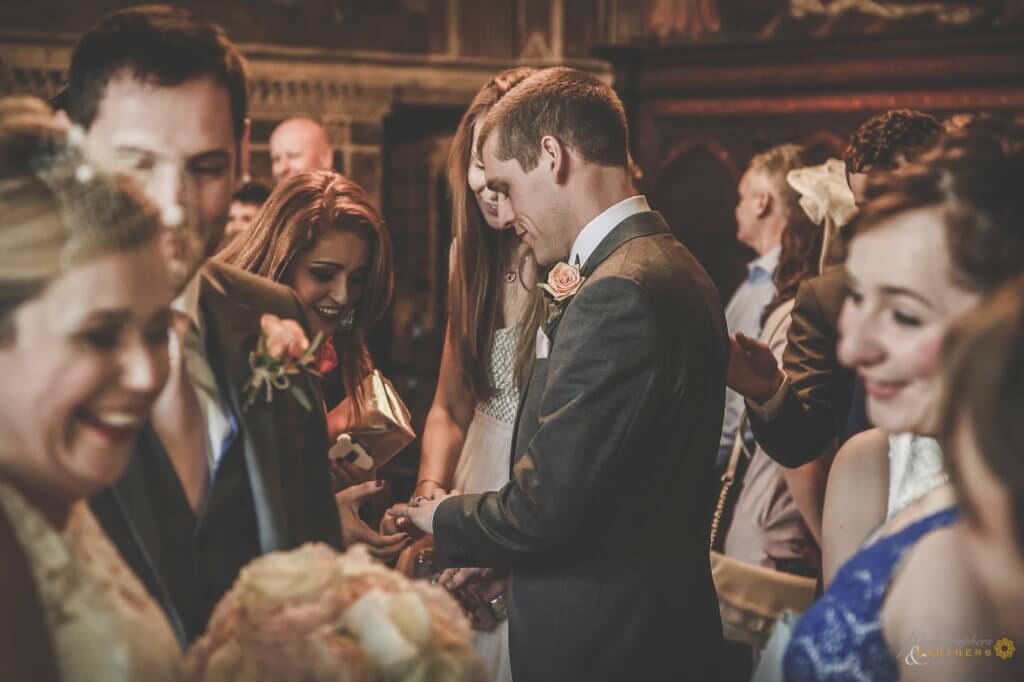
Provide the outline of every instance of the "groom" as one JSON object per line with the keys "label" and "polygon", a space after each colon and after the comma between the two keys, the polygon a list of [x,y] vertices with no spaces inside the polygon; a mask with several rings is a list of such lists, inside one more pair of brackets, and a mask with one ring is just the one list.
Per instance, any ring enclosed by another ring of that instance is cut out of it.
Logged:
{"label": "groom", "polygon": [[[442,566],[511,567],[510,634],[512,674],[517,682],[580,680],[684,680],[715,666],[722,631],[708,557],[709,496],[715,489],[712,467],[721,427],[728,345],[719,294],[700,265],[634,188],[628,166],[628,132],[622,104],[608,85],[568,67],[544,70],[518,85],[492,109],[483,124],[478,141],[489,187],[507,196],[507,216],[542,266],[552,266],[547,324],[537,335],[536,359],[518,412],[511,481],[498,492],[418,500],[395,511],[435,537],[435,555]],[[579,287],[576,272],[563,262],[581,265]]]}

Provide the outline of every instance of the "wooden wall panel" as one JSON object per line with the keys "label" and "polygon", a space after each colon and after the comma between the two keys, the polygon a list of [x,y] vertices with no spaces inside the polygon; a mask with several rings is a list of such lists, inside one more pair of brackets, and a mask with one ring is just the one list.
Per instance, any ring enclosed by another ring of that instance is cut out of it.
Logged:
{"label": "wooden wall panel", "polygon": [[745,272],[744,263],[751,255],[735,241],[735,219],[725,205],[736,198],[735,186],[752,155],[778,143],[795,142],[807,145],[812,163],[841,154],[847,136],[868,117],[885,109],[914,108],[942,117],[965,111],[1024,111],[1024,42],[1018,35],[970,35],[882,39],[814,40],[600,48],[596,53],[614,63],[616,86],[626,105],[632,128],[634,154],[645,174],[642,185],[685,243],[701,258],[726,298]]}

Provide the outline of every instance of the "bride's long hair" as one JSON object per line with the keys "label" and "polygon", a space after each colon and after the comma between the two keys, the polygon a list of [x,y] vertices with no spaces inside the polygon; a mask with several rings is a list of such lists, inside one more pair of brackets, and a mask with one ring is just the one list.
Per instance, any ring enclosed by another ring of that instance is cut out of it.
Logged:
{"label": "bride's long hair", "polygon": [[[501,318],[502,302],[503,266],[507,261],[508,251],[515,243],[506,232],[490,229],[468,185],[468,173],[472,156],[472,141],[475,124],[483,119],[496,102],[516,85],[538,71],[528,67],[518,67],[498,73],[478,92],[460,122],[451,147],[448,163],[448,180],[452,195],[453,232],[455,247],[452,251],[453,263],[449,292],[449,322],[450,348],[463,385],[468,388],[475,404],[488,399],[495,391],[490,377],[491,343]],[[535,287],[531,295],[526,314],[522,320],[515,365],[516,385],[523,386],[534,351],[535,336],[542,314],[543,301]],[[518,280],[522,281],[523,272],[518,272]]]}

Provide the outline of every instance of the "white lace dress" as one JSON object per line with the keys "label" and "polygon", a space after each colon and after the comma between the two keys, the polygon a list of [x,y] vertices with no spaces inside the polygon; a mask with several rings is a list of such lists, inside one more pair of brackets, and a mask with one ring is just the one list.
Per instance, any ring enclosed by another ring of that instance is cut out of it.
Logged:
{"label": "white lace dress", "polygon": [[[518,409],[519,395],[514,379],[515,354],[518,338],[518,327],[497,329],[492,346],[490,376],[496,389],[494,395],[487,401],[478,405],[468,429],[454,476],[454,487],[466,493],[475,493],[498,490],[509,481],[511,449],[515,417]],[[488,667],[492,680],[496,682],[512,682],[509,658],[508,624],[505,620],[493,631],[476,633],[475,646]]]}
{"label": "white lace dress", "polygon": [[941,447],[937,441],[931,438],[905,433],[889,436],[889,444],[890,474],[887,519],[891,518],[906,505],[949,480],[944,468]]}
{"label": "white lace dress", "polygon": [[73,504],[65,531],[59,532],[11,486],[0,480],[0,511],[8,517],[31,565],[57,657],[61,679],[66,682],[178,682],[183,679],[181,651],[164,614],[120,556],[98,524],[84,501]]}

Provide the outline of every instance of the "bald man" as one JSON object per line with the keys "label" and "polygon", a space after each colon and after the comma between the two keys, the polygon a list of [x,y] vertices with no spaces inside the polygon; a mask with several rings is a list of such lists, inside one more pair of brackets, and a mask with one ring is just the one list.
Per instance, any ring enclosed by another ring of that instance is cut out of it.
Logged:
{"label": "bald man", "polygon": [[309,118],[288,118],[276,127],[270,138],[270,149],[272,164],[272,174],[276,184],[296,173],[313,170],[329,170],[333,168],[333,152],[325,130],[320,124]]}

